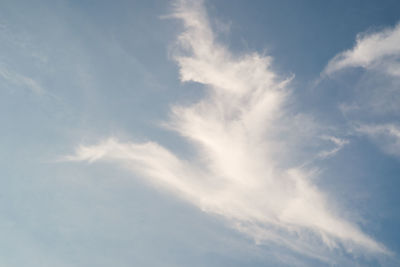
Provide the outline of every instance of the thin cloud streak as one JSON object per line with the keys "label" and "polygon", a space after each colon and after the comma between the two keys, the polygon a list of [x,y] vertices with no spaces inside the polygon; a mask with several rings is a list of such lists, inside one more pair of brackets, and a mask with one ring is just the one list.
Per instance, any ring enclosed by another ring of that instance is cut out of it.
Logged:
{"label": "thin cloud streak", "polygon": [[0,67],[0,77],[1,77],[5,80],[13,84],[18,86],[27,88],[33,92],[34,93],[39,94],[43,94],[45,90],[43,88],[38,82],[31,78],[20,74],[15,72],[13,72],[4,67]]}
{"label": "thin cloud streak", "polygon": [[349,141],[345,139],[338,138],[333,136],[322,136],[321,138],[324,140],[329,141],[335,145],[335,147],[329,150],[325,150],[320,152],[318,155],[318,156],[322,158],[326,158],[331,157],[338,153],[346,144],[349,144]]}
{"label": "thin cloud streak", "polygon": [[[77,147],[75,154],[63,159],[71,161],[96,161],[103,160],[117,163],[148,179],[155,186],[167,189],[208,213],[222,216],[235,228],[262,243],[273,243],[287,247],[302,254],[326,260],[326,251],[344,248],[347,252],[354,253],[358,251],[377,253],[389,253],[383,246],[365,234],[354,224],[340,217],[339,210],[335,212],[327,196],[313,184],[315,169],[307,169],[296,163],[308,140],[317,139],[316,131],[308,122],[313,120],[302,114],[294,114],[287,106],[291,96],[289,86],[291,78],[281,79],[271,69],[271,58],[257,54],[234,55],[224,46],[216,41],[201,1],[178,1],[172,16],[183,21],[184,30],[178,37],[174,57],[179,66],[181,81],[186,82],[196,82],[204,85],[207,90],[206,96],[193,105],[171,107],[171,120],[165,123],[166,127],[176,132],[191,143],[196,149],[196,157],[190,161],[181,159],[155,142],[139,143],[124,143],[112,138],[95,145]],[[334,155],[347,141],[331,138],[327,138],[339,147],[324,153],[324,157]]]}

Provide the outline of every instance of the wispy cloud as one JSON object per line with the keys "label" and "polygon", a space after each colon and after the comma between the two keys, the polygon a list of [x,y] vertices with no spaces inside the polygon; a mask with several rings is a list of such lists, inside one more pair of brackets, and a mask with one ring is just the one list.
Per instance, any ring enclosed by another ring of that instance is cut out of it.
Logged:
{"label": "wispy cloud", "polygon": [[[271,67],[271,58],[254,53],[239,55],[232,54],[223,44],[217,42],[202,3],[198,1],[178,1],[172,16],[183,21],[184,31],[179,35],[174,57],[180,68],[180,77],[183,82],[196,82],[204,85],[207,91],[206,96],[197,103],[186,106],[174,106],[171,110],[171,118],[164,126],[175,131],[194,146],[196,154],[191,160],[183,160],[170,151],[154,142],[140,143],[124,143],[112,138],[95,145],[78,147],[75,154],[64,159],[74,161],[92,161],[104,160],[118,163],[145,177],[155,185],[167,189],[208,213],[222,216],[235,228],[261,242],[272,242],[313,257],[323,258],[326,250],[345,248],[347,252],[363,251],[378,253],[388,252],[383,246],[364,233],[354,224],[340,217],[340,211],[335,211],[327,196],[313,184],[316,169],[303,168],[300,156],[310,140],[319,139],[321,135],[312,125],[312,118],[290,111],[289,100],[291,96],[289,86],[291,78],[282,79],[275,74]],[[326,137],[338,147],[332,150],[322,149],[310,157],[314,157],[321,153],[326,157],[335,154],[347,141],[333,137]]]}
{"label": "wispy cloud", "polygon": [[345,139],[338,138],[333,136],[322,136],[321,138],[324,140],[329,141],[335,145],[333,149],[321,151],[318,155],[322,158],[326,158],[334,156],[337,153],[347,144],[349,144],[349,141]]}
{"label": "wispy cloud", "polygon": [[388,28],[378,32],[366,34],[358,34],[356,44],[352,49],[343,52],[334,57],[327,65],[324,72],[327,74],[331,74],[340,70],[351,67],[360,67],[368,69],[382,70],[391,75],[400,77],[400,64],[399,60],[400,54],[400,23],[395,28]]}
{"label": "wispy cloud", "polygon": [[20,87],[24,87],[30,90],[34,93],[38,94],[42,94],[45,91],[41,85],[35,80],[29,77],[23,75],[19,73],[12,71],[11,71],[5,67],[0,65],[0,77],[12,84]]}
{"label": "wispy cloud", "polygon": [[344,72],[350,68],[358,67],[365,71],[354,85],[353,97],[346,102],[340,104],[339,108],[345,114],[351,125],[354,125],[353,130],[359,134],[365,134],[386,152],[391,155],[400,156],[399,149],[399,139],[397,122],[400,118],[400,46],[400,24],[392,28],[386,28],[378,32],[366,33],[358,35],[356,43],[354,47],[339,54],[330,61],[323,72],[323,76],[326,75],[332,76],[340,71]]}
{"label": "wispy cloud", "polygon": [[386,153],[400,157],[400,126],[392,123],[386,124],[367,125],[367,124],[360,125],[356,128],[358,132],[366,135],[370,138],[382,148]]}

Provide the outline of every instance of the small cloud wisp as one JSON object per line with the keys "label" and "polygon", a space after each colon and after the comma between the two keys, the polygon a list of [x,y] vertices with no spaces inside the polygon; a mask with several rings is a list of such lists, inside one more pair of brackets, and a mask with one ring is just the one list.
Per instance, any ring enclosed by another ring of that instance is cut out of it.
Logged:
{"label": "small cloud wisp", "polygon": [[367,34],[359,34],[357,37],[356,44],[353,49],[345,51],[339,54],[332,59],[325,68],[324,73],[329,75],[344,69],[354,67],[361,67],[367,69],[373,69],[383,71],[394,76],[400,77],[400,63],[399,59],[400,55],[400,24],[398,24],[393,28],[388,28],[378,32]]}

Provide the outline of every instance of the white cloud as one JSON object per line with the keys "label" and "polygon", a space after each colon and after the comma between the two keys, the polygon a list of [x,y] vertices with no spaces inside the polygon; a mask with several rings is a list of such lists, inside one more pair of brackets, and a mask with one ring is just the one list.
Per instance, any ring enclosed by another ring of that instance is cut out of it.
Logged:
{"label": "white cloud", "polygon": [[[222,216],[235,228],[261,242],[274,242],[310,256],[324,258],[324,248],[337,249],[344,247],[349,253],[357,250],[379,253],[387,252],[383,246],[365,234],[354,224],[340,217],[329,202],[328,197],[313,184],[314,170],[301,167],[300,155],[304,155],[304,148],[321,134],[313,127],[312,118],[292,112],[287,104],[291,94],[288,85],[291,78],[282,80],[271,69],[271,58],[256,54],[234,55],[224,46],[216,41],[201,1],[178,1],[173,16],[183,22],[184,30],[179,36],[174,56],[180,68],[181,81],[202,83],[207,88],[207,95],[197,103],[187,106],[174,106],[171,111],[171,120],[164,125],[189,141],[196,149],[196,158],[184,161],[157,143],[124,143],[111,138],[96,145],[78,147],[75,154],[64,159],[74,161],[92,161],[105,160],[119,163],[146,178],[154,184],[173,192],[208,213]],[[333,137],[326,137],[338,147],[325,153],[325,157],[335,154],[347,141]]]}
{"label": "white cloud", "polygon": [[395,27],[386,29],[376,33],[368,34],[358,35],[355,47],[353,49],[345,51],[337,55],[330,61],[325,69],[325,74],[330,74],[343,69],[351,67],[359,67],[384,71],[393,76],[400,76],[400,64],[399,60],[400,54],[400,23]]}

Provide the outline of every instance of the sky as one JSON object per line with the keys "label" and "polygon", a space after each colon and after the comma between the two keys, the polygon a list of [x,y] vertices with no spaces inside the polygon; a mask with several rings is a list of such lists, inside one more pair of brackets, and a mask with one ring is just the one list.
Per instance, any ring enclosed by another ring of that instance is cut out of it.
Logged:
{"label": "sky", "polygon": [[400,151],[400,3],[394,0],[376,1],[298,1],[180,0],[90,1],[61,0],[51,1],[1,0],[0,7],[0,161],[2,172],[0,182],[0,266],[364,266],[400,266],[399,202]]}

